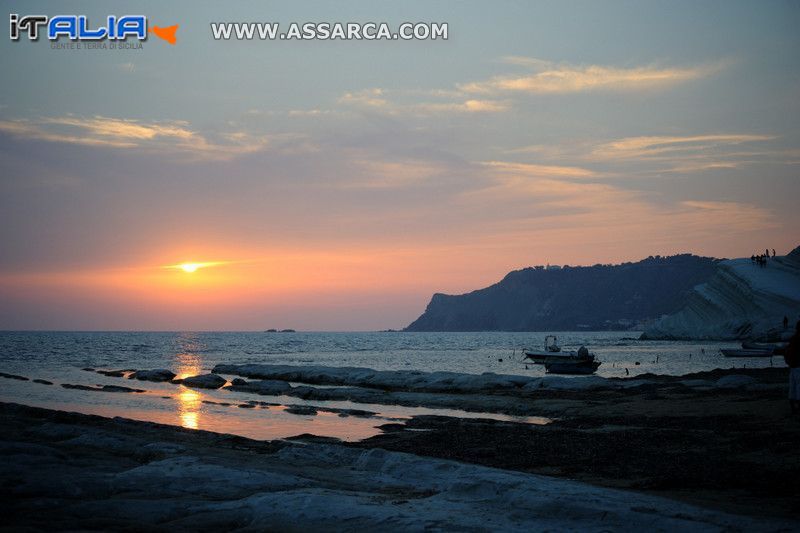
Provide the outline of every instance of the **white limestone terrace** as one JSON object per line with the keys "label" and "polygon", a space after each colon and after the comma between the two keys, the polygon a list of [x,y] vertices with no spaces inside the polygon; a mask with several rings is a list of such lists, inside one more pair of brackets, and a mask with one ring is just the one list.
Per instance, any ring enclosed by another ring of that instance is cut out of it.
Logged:
{"label": "white limestone terrace", "polygon": [[[800,317],[800,246],[785,257],[776,257],[768,260],[766,266],[760,266],[747,258],[728,260],[720,263],[714,276],[706,283],[696,286],[690,294],[684,307],[677,312],[661,319],[645,330],[642,339],[674,339],[723,340],[765,337],[771,341],[790,335],[794,330],[794,324]],[[780,327],[784,316],[790,319],[790,327],[783,332]]]}
{"label": "white limestone terrace", "polygon": [[[5,490],[13,524],[30,526],[40,521],[55,529],[114,529],[135,524],[136,529],[264,531],[268,530],[405,531],[442,530],[477,531],[771,531],[795,528],[797,524],[778,519],[739,516],[650,495],[588,485],[578,482],[381,450],[363,450],[328,444],[265,444],[121,419],[106,420],[81,415],[51,414],[40,421],[22,418],[15,423],[21,428],[0,439],[0,479],[20,479]],[[6,405],[4,411],[33,409]]]}
{"label": "white limestone terrace", "polygon": [[489,390],[517,389],[531,382],[532,378],[521,376],[486,373],[479,375],[444,372],[425,372],[408,370],[384,371],[361,367],[337,367],[253,364],[238,365],[218,364],[213,369],[213,373],[233,375],[256,379],[275,380],[321,385],[351,386],[366,387],[385,390],[404,390],[422,392],[477,392]]}
{"label": "white limestone terrace", "polygon": [[[461,394],[499,394],[527,396],[539,390],[568,390],[627,389],[661,383],[655,380],[642,378],[627,379],[586,376],[575,377],[551,376],[536,377],[487,373],[478,375],[449,372],[393,371],[382,371],[360,367],[338,367],[249,364],[242,365],[218,364],[212,369],[215,374],[240,376],[260,381],[234,382],[232,386],[257,393],[262,388],[265,394],[291,394],[294,388],[304,393],[308,387],[290,385],[286,382],[347,387],[352,389],[322,389],[334,396],[338,391],[342,394],[358,397],[358,389],[376,389],[384,391]],[[714,381],[693,379],[689,380],[675,379],[672,383],[694,388],[725,388],[754,386],[759,384],[753,377],[732,375]]]}

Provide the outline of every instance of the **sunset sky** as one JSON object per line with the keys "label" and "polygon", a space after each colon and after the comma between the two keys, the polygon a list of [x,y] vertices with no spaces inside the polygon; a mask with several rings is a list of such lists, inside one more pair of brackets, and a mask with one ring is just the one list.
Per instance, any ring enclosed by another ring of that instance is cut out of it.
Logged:
{"label": "sunset sky", "polygon": [[[718,257],[746,256],[768,247],[785,254],[800,242],[800,2],[302,2],[138,2],[46,3],[4,2],[8,14],[85,14],[96,21],[110,14],[146,14],[152,26],[179,24],[175,46],[151,37],[140,50],[53,50],[48,41],[0,40],[0,329],[260,330],[273,327],[312,330],[365,330],[404,327],[421,313],[433,292],[460,293],[495,283],[509,271],[531,265],[613,263],[685,252]],[[217,21],[448,22],[448,41],[331,42],[213,41],[208,23]]]}

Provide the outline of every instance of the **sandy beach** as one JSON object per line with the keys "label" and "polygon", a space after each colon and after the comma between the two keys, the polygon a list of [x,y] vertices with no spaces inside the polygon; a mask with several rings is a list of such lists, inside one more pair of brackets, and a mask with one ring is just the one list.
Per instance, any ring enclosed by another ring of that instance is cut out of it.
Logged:
{"label": "sandy beach", "polygon": [[1,406],[3,460],[0,474],[6,527],[38,530],[91,529],[116,530],[307,529],[458,530],[602,529],[779,530],[797,527],[800,421],[789,417],[784,390],[785,369],[721,370],[679,377],[647,376],[644,386],[540,391],[511,397],[498,390],[462,395],[478,406],[483,398],[493,411],[517,411],[522,400],[527,413],[555,419],[547,425],[421,415],[402,423],[384,424],[380,435],[351,444],[307,434],[281,441],[264,441],[119,418],[108,418],[7,404]]}

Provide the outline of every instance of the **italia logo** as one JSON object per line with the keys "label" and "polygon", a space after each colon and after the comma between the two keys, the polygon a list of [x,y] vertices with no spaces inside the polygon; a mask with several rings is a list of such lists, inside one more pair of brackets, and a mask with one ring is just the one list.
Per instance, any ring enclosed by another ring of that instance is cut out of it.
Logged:
{"label": "italia logo", "polygon": [[[46,36],[48,40],[55,41],[63,37],[75,41],[97,41],[104,40],[119,41],[131,38],[143,41],[147,39],[148,33],[148,21],[146,16],[140,15],[108,16],[105,21],[105,25],[92,26],[86,15],[61,15],[50,17],[43,15],[36,15],[20,16],[16,14],[9,14],[10,28],[10,40],[18,41],[22,33],[26,33],[29,41],[38,41],[40,34]],[[166,27],[153,26],[151,30],[153,34],[173,45],[176,43],[176,33],[178,24]]]}

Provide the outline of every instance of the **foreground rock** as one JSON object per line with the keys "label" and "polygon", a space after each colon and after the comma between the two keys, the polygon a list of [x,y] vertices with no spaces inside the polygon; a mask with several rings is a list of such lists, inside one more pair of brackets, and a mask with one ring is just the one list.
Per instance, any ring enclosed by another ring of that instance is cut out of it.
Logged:
{"label": "foreground rock", "polygon": [[536,425],[481,419],[471,419],[435,416],[418,416],[403,424],[387,424],[381,427],[384,433],[350,445],[365,448],[378,448],[480,464],[493,467],[557,476],[617,488],[640,490],[702,503],[730,512],[791,516],[800,521],[800,511],[796,506],[800,493],[796,480],[800,474],[800,460],[791,443],[800,442],[800,425],[786,415],[776,416],[769,411],[780,410],[782,401],[732,399],[748,414],[737,413],[735,407],[727,412],[712,406],[709,416],[693,412],[682,415],[678,410],[686,403],[703,403],[700,398],[668,398],[648,400],[636,414],[624,413],[624,406],[606,414],[597,406],[585,417],[578,412],[545,425]]}
{"label": "foreground rock", "polygon": [[133,379],[145,381],[159,382],[172,381],[177,375],[168,369],[155,369],[153,370],[139,370],[132,373],[129,377],[129,379]]}
{"label": "foreground rock", "polygon": [[192,376],[180,380],[180,383],[189,387],[211,389],[217,389],[223,386],[227,383],[227,379],[215,374],[205,374],[203,375]]}
{"label": "foreground rock", "polygon": [[589,530],[706,531],[731,530],[764,531],[795,527],[796,522],[762,517],[750,518],[707,509],[651,495],[596,487],[578,482],[375,449],[363,450],[323,443],[268,443],[153,424],[0,404],[0,450],[6,460],[0,462],[0,484],[3,488],[4,527],[13,529],[72,530],[147,530],[194,531],[198,529],[231,530],[360,530],[401,531],[446,530],[494,531]]}

